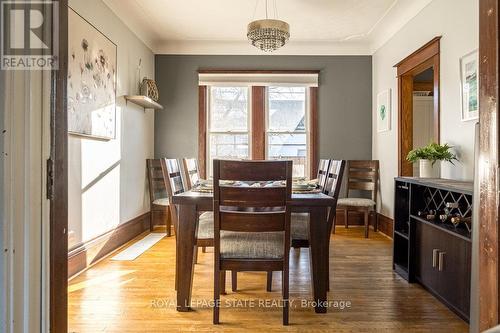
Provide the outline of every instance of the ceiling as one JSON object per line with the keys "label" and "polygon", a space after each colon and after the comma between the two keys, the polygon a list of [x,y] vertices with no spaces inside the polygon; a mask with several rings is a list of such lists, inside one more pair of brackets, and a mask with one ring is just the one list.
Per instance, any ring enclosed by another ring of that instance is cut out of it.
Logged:
{"label": "ceiling", "polygon": [[[265,18],[265,0],[103,0],[120,17],[123,22],[156,53],[205,54],[253,54],[261,52],[250,46],[246,39],[246,26],[252,20]],[[413,17],[431,0],[268,0],[268,14],[271,19],[276,16],[274,1],[276,2],[278,18],[289,22],[291,36],[289,44],[277,53],[286,54],[371,54],[374,47],[376,30],[386,31],[388,26],[393,26],[392,31]]]}

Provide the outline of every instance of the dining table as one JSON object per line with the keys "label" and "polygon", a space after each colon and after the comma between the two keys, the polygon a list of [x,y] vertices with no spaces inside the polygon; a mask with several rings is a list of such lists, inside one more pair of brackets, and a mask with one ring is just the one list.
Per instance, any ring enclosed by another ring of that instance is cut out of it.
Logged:
{"label": "dining table", "polygon": [[[328,305],[327,298],[327,293],[329,285],[329,276],[328,271],[330,228],[328,221],[329,208],[334,206],[335,200],[326,194],[314,192],[316,193],[293,193],[290,203],[292,212],[309,213],[310,218],[309,229],[309,240],[312,294],[313,298],[311,303],[314,307],[316,313],[326,313]],[[213,210],[213,192],[200,192],[193,189],[185,192],[177,194],[172,197],[172,203],[178,206],[178,219],[176,247],[177,311],[183,312],[191,310],[191,299],[194,271],[197,222],[200,213]]]}

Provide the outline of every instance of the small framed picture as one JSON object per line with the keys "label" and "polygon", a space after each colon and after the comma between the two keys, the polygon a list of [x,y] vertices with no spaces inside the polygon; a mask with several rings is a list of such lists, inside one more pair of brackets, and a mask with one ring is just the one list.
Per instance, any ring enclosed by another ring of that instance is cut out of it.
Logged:
{"label": "small framed picture", "polygon": [[377,132],[383,132],[391,130],[391,91],[392,90],[388,89],[381,92],[377,94]]}
{"label": "small framed picture", "polygon": [[461,106],[462,104],[461,120],[466,121],[478,119],[479,113],[478,79],[478,65],[479,67],[478,51],[476,50],[464,56],[460,60],[461,86]]}

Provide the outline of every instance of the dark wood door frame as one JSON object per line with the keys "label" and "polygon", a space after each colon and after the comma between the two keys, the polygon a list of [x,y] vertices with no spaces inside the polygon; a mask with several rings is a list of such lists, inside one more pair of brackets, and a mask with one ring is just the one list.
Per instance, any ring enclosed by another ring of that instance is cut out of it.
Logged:
{"label": "dark wood door frame", "polygon": [[397,68],[398,86],[398,176],[413,176],[413,168],[412,164],[406,161],[406,156],[413,147],[413,80],[414,76],[432,67],[434,71],[433,83],[434,105],[434,141],[439,143],[440,137],[440,100],[439,96],[440,78],[439,72],[440,60],[440,42],[441,36],[437,36],[394,66]]}
{"label": "dark wood door frame", "polygon": [[68,5],[67,0],[59,0],[59,16],[53,26],[58,29],[59,49],[58,55],[59,69],[52,72],[50,119],[51,140],[50,155],[53,170],[52,185],[52,194],[50,200],[50,234],[49,238],[50,246],[50,266],[49,270],[50,288],[49,306],[50,316],[50,331],[57,333],[68,332],[67,316],[68,258],[68,239],[67,235],[68,223],[68,148],[67,143],[68,139],[67,128],[67,81],[68,59]]}
{"label": "dark wood door frame", "polygon": [[474,222],[479,222],[478,288],[479,294],[479,332],[499,324],[500,317],[499,313],[500,309],[499,264],[498,258],[499,252],[499,204],[497,196],[499,189],[498,183],[499,171],[499,137],[498,126],[499,116],[498,112],[499,84],[499,18],[500,0],[481,0],[479,4],[479,116],[480,129],[479,150],[479,160],[476,164],[479,168],[478,176],[480,201],[479,220]]}

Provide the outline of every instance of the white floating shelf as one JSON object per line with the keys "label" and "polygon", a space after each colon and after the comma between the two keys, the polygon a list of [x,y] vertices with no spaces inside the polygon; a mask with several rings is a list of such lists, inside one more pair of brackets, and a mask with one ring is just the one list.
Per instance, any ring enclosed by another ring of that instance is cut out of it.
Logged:
{"label": "white floating shelf", "polygon": [[162,110],[163,106],[146,96],[140,95],[125,95],[124,98],[125,98],[127,102],[131,102],[144,108],[145,109],[149,109]]}

